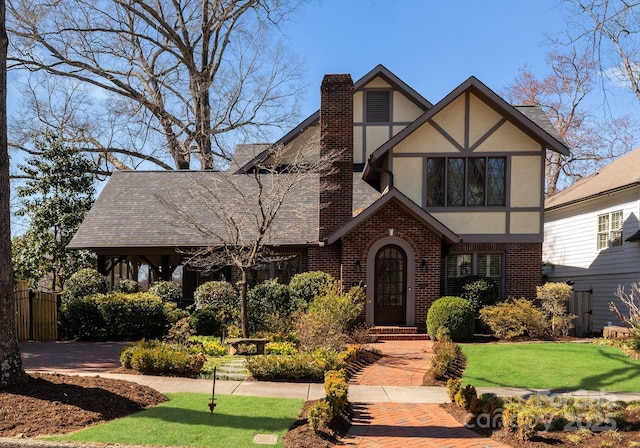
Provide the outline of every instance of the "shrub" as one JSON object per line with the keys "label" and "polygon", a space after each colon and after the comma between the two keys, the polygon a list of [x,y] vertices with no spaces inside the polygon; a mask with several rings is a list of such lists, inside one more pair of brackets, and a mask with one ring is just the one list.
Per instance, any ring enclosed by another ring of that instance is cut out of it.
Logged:
{"label": "shrub", "polygon": [[470,385],[465,386],[460,388],[456,393],[454,397],[454,403],[468,411],[469,411],[474,398],[477,398],[477,395],[475,387]]}
{"label": "shrub", "polygon": [[477,415],[480,414],[484,414],[492,416],[499,410],[503,408],[504,402],[501,398],[496,395],[492,393],[486,393],[480,395],[476,397],[472,397],[470,408],[470,412]]}
{"label": "shrub", "polygon": [[335,280],[331,275],[320,271],[312,271],[296,274],[290,281],[289,286],[293,295],[299,300],[305,303],[310,303],[323,288],[332,284]]}
{"label": "shrub", "polygon": [[540,300],[542,309],[547,312],[550,317],[551,325],[551,331],[553,336],[568,335],[570,329],[573,328],[573,321],[577,316],[567,313],[567,302],[571,299],[573,288],[565,283],[550,282],[537,287],[537,298]]}
{"label": "shrub", "polygon": [[227,349],[220,341],[217,337],[205,336],[193,336],[189,338],[189,345],[192,352],[198,352],[200,351],[207,355],[217,357],[226,355],[228,351]]}
{"label": "shrub", "polygon": [[120,359],[123,366],[135,369],[143,373],[175,374],[181,375],[198,373],[204,363],[205,359],[202,354],[194,354],[190,352],[189,348],[179,345],[167,344],[156,341],[143,341],[134,346],[127,348],[121,352]]}
{"label": "shrub", "polygon": [[73,299],[62,304],[59,315],[59,328],[61,337],[66,338],[91,339],[105,339],[106,335],[106,324],[97,302],[91,296],[87,296]]}
{"label": "shrub", "polygon": [[228,307],[236,308],[238,303],[236,291],[230,283],[225,281],[210,281],[199,285],[194,294],[195,306],[196,310],[211,307],[218,310]]}
{"label": "shrub", "polygon": [[167,302],[163,304],[163,312],[165,316],[165,321],[167,330],[177,322],[182,319],[189,316],[189,312],[183,309],[179,308],[177,304],[173,302]]}
{"label": "shrub", "polygon": [[430,361],[430,368],[428,373],[433,379],[440,380],[445,379],[454,364],[459,351],[458,346],[449,340],[448,342],[439,342],[434,345],[434,354]]}
{"label": "shrub", "polygon": [[317,351],[312,353],[307,352],[303,352],[291,355],[259,355],[246,358],[246,367],[250,372],[253,377],[263,380],[288,380],[292,381],[307,380],[321,383],[324,379],[324,373],[329,370],[338,370],[344,368],[348,359],[347,352],[341,356],[335,352]]}
{"label": "shrub", "polygon": [[212,309],[205,308],[193,312],[190,317],[190,323],[196,335],[212,335],[219,334],[222,328],[218,313]]}
{"label": "shrub", "polygon": [[523,441],[529,440],[535,435],[536,431],[536,427],[538,423],[538,414],[535,409],[531,409],[530,407],[525,407],[519,411],[516,418],[516,423],[518,430],[518,434]]}
{"label": "shrub", "polygon": [[100,274],[97,270],[89,268],[79,270],[70,277],[65,284],[65,288],[61,294],[63,302],[67,302],[79,299],[90,295],[107,293],[108,287],[106,277]]}
{"label": "shrub", "polygon": [[449,328],[443,325],[444,326],[440,326],[436,332],[436,341],[443,342],[452,342],[451,333],[449,329]]}
{"label": "shrub", "polygon": [[327,426],[331,421],[333,417],[331,408],[329,404],[326,400],[323,399],[318,401],[312,406],[309,409],[307,417],[309,426],[314,432],[318,432],[322,426]]}
{"label": "shrub", "polygon": [[170,327],[167,335],[164,342],[176,344],[188,345],[190,338],[194,335],[194,331],[190,324],[190,317],[184,317],[172,325]]}
{"label": "shrub", "polygon": [[472,339],[474,333],[475,323],[475,313],[469,301],[459,297],[446,296],[438,299],[433,303],[429,309],[427,316],[427,329],[431,339],[436,339],[438,329],[442,326],[446,326],[451,331],[451,337],[453,341],[464,341]]}
{"label": "shrub", "polygon": [[320,349],[339,351],[344,347],[347,339],[346,333],[355,322],[364,305],[364,291],[362,287],[353,287],[347,293],[343,292],[341,282],[335,281],[313,299],[305,313],[299,313],[294,319],[296,332],[301,350],[309,351]]}
{"label": "shrub", "polygon": [[91,296],[96,302],[106,325],[107,337],[114,340],[137,340],[143,338],[157,338],[162,336],[165,328],[165,315],[162,301],[155,295],[144,293],[128,294],[113,292],[113,293]]}
{"label": "shrub", "polygon": [[281,342],[270,342],[266,344],[265,349],[266,354],[283,355],[291,355],[297,353],[297,349],[294,343],[286,341]]}
{"label": "shrub", "polygon": [[325,373],[324,378],[324,387],[326,396],[326,400],[330,406],[332,413],[332,418],[341,414],[348,403],[348,383],[344,370],[330,370]]}
{"label": "shrub", "polygon": [[162,302],[157,296],[144,293],[128,294],[114,292],[106,294],[98,294],[70,301],[62,306],[60,316],[60,326],[64,337],[100,340],[135,340],[143,338],[154,338],[161,337],[165,329],[166,319]]}
{"label": "shrub", "polygon": [[121,279],[117,284],[114,289],[116,292],[129,293],[135,293],[139,292],[139,286],[137,281],[132,279]]}
{"label": "shrub", "polygon": [[182,297],[182,288],[178,285],[170,281],[157,281],[149,288],[148,293],[155,295],[161,298],[163,302],[175,302],[179,301]]}
{"label": "shrub", "polygon": [[480,317],[496,336],[501,339],[510,339],[521,336],[527,335],[531,337],[542,337],[546,334],[548,327],[548,323],[543,312],[535,307],[529,300],[522,298],[520,299],[513,299],[491,306],[483,308],[480,312]]}
{"label": "shrub", "polygon": [[449,379],[447,382],[446,388],[448,397],[452,403],[453,402],[455,401],[454,399],[457,392],[461,389],[462,385],[461,380],[457,379]]}
{"label": "shrub", "polygon": [[469,301],[477,314],[482,307],[495,304],[499,296],[499,287],[495,280],[489,277],[468,276],[464,278],[462,283],[458,289],[454,288],[453,293]]}
{"label": "shrub", "polygon": [[247,294],[247,302],[250,330],[253,333],[260,331],[277,332],[283,332],[290,328],[290,316],[298,309],[297,301],[292,294],[289,286],[278,283],[274,280],[268,280],[253,287]]}

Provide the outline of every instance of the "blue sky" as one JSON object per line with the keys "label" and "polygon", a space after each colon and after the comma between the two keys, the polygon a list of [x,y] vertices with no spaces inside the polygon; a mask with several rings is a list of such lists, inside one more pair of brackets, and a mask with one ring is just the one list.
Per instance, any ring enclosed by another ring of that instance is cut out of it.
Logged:
{"label": "blue sky", "polygon": [[319,85],[325,73],[350,73],[355,81],[378,64],[384,65],[431,102],[437,102],[472,74],[498,93],[518,76],[518,69],[526,65],[535,73],[543,76],[549,73],[546,55],[551,49],[548,39],[561,35],[565,27],[558,0],[460,0],[456,1],[412,0],[325,0],[311,2],[296,13],[292,23],[286,28],[287,38],[294,52],[303,57],[307,66],[308,91],[303,103],[302,114],[306,117],[319,107]]}

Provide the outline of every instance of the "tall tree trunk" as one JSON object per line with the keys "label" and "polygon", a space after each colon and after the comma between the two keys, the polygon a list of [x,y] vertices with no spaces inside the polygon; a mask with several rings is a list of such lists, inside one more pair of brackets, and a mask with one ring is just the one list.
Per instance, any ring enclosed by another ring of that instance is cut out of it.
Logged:
{"label": "tall tree trunk", "polygon": [[6,9],[5,0],[0,0],[0,389],[21,381],[24,377],[16,330],[16,315],[12,265],[11,260],[10,209],[9,163],[7,137],[7,116],[6,105],[7,83],[7,70],[6,63],[7,57],[8,39],[6,29]]}

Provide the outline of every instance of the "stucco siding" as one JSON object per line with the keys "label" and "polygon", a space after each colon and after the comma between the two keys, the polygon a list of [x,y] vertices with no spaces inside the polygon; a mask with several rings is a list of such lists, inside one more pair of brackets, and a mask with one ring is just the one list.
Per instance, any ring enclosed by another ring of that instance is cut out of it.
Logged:
{"label": "stucco siding", "polygon": [[513,156],[511,159],[511,172],[510,203],[511,207],[541,207],[542,195],[542,169],[541,165],[542,161],[542,156]]}
{"label": "stucco siding", "polygon": [[477,212],[448,213],[434,212],[430,214],[458,235],[471,234],[506,234],[506,214],[502,212]]}
{"label": "stucco siding", "polygon": [[529,137],[511,123],[507,122],[502,125],[478,147],[477,151],[490,152],[524,152],[537,151],[542,152],[541,145]]}
{"label": "stucco siding", "polygon": [[421,157],[399,157],[394,159],[394,173],[397,173],[394,177],[395,187],[418,205],[422,205],[422,191],[423,165]]}
{"label": "stucco siding", "polygon": [[393,122],[412,122],[424,112],[412,101],[411,101],[404,95],[398,91],[394,91],[393,96]]}

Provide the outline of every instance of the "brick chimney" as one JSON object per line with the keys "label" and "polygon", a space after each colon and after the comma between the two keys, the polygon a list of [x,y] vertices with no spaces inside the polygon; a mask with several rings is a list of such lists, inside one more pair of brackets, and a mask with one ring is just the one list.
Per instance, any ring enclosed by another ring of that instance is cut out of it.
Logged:
{"label": "brick chimney", "polygon": [[353,102],[354,88],[351,76],[347,74],[329,74],[324,77],[321,87],[320,111],[321,153],[325,155],[333,154],[333,160],[332,167],[320,175],[319,209],[319,241],[323,241],[341,225],[352,219],[353,189]]}

